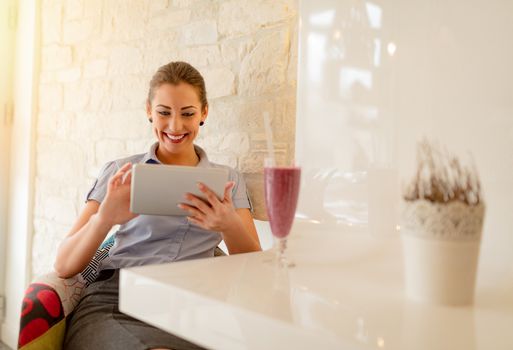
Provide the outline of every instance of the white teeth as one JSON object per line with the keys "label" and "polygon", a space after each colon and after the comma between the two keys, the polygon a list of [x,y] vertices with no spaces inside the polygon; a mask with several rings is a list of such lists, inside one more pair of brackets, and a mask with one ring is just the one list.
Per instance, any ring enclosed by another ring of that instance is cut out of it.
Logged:
{"label": "white teeth", "polygon": [[167,136],[172,140],[179,140],[185,137],[186,136],[185,134],[178,136],[174,136],[166,133],[166,137]]}

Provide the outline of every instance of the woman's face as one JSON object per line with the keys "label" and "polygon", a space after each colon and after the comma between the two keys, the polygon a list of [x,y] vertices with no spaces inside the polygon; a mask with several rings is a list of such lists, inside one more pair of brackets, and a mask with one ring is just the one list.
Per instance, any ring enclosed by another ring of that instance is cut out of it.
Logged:
{"label": "woman's face", "polygon": [[147,106],[148,117],[153,120],[152,125],[153,131],[159,143],[159,151],[165,154],[175,155],[189,151],[193,148],[193,142],[198,134],[200,122],[206,120],[208,109],[202,110],[198,94],[194,87],[186,83],[181,82],[177,85],[169,84],[163,84],[155,90],[153,100]]}

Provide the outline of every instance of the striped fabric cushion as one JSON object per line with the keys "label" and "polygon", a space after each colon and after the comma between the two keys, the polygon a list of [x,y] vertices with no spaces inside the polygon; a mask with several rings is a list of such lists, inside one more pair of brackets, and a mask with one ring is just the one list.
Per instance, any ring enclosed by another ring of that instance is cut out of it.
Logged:
{"label": "striped fabric cushion", "polygon": [[85,282],[86,286],[95,281],[100,271],[98,271],[101,261],[105,259],[108,255],[110,250],[114,243],[114,236],[112,235],[106,240],[105,240],[95,254],[93,258],[86,268],[79,274],[81,279]]}

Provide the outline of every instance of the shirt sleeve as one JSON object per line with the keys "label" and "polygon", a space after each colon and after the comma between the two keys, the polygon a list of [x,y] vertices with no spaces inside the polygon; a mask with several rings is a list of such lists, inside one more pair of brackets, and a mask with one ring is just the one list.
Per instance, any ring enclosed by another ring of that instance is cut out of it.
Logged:
{"label": "shirt sleeve", "polygon": [[115,161],[112,161],[105,164],[102,168],[98,177],[95,181],[92,187],[88,192],[85,199],[85,203],[91,200],[94,200],[100,203],[102,202],[106,195],[108,182],[111,176],[112,176],[118,171],[118,167]]}
{"label": "shirt sleeve", "polygon": [[232,191],[232,199],[235,209],[245,208],[249,208],[253,212],[253,208],[248,196],[247,191],[246,185],[243,176],[239,172],[233,169],[230,169],[230,181],[234,181],[235,185]]}

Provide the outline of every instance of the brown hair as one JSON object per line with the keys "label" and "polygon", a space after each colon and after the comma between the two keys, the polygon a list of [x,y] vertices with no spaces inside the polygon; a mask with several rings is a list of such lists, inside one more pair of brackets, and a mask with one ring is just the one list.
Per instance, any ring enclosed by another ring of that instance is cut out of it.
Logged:
{"label": "brown hair", "polygon": [[150,82],[147,104],[150,104],[154,97],[155,89],[166,83],[169,84],[177,85],[182,82],[186,83],[192,86],[196,89],[201,105],[202,110],[208,106],[207,96],[204,79],[197,69],[188,63],[179,61],[175,62],[171,62],[165,65],[161,66],[153,76]]}

